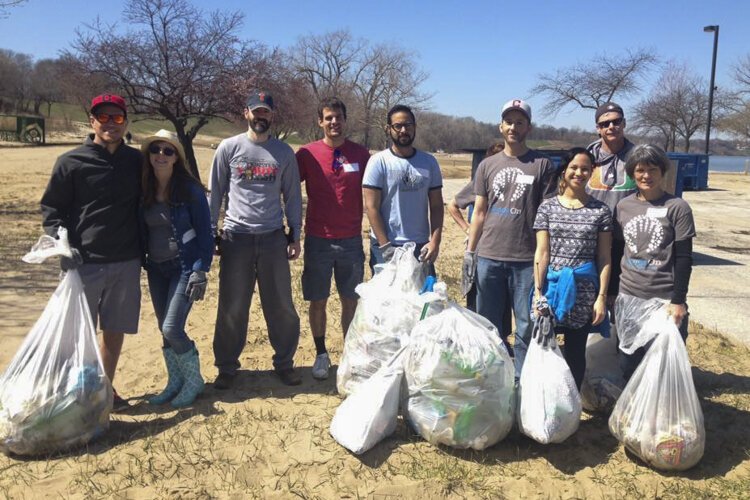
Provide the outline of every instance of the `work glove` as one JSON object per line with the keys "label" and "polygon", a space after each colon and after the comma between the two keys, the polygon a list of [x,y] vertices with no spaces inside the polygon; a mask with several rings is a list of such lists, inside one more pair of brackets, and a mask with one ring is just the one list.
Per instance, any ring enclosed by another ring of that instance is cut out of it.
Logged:
{"label": "work glove", "polygon": [[554,318],[547,302],[546,297],[542,297],[536,301],[534,306],[537,312],[532,332],[532,340],[535,341],[543,347],[554,346],[556,341],[554,330]]}
{"label": "work glove", "polygon": [[191,303],[193,302],[202,300],[205,294],[207,283],[206,273],[203,271],[193,271],[189,277],[186,289],[186,293]]}
{"label": "work glove", "polygon": [[464,254],[462,269],[461,287],[462,295],[465,296],[470,292],[475,282],[477,263],[476,252],[466,250]]}
{"label": "work glove", "polygon": [[395,249],[389,241],[386,244],[379,246],[379,250],[380,250],[383,257],[385,263],[389,262],[393,258],[395,251]]}
{"label": "work glove", "polygon": [[79,250],[75,248],[71,248],[71,257],[64,256],[60,256],[60,266],[62,271],[66,272],[77,268],[83,263],[83,259],[81,254]]}

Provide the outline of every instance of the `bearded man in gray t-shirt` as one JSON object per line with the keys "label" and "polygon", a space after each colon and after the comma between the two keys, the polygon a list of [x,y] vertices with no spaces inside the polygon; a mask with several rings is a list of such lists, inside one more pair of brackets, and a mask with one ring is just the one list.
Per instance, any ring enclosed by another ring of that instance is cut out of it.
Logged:
{"label": "bearded man in gray t-shirt", "polygon": [[[229,389],[233,384],[240,366],[239,358],[246,344],[250,307],[256,281],[270,341],[274,350],[273,361],[274,371],[285,385],[300,385],[301,377],[293,370],[293,358],[297,348],[300,332],[300,323],[292,298],[289,260],[299,258],[302,211],[299,171],[293,150],[286,144],[271,136],[269,131],[274,113],[273,99],[268,93],[260,91],[251,93],[243,113],[249,124],[247,132],[222,141],[215,154],[210,176],[210,206],[212,226],[217,235],[221,208],[226,204],[222,235],[217,238],[217,252],[220,256],[219,299],[213,346],[216,366],[219,372],[213,386],[218,389]],[[289,234],[284,233],[284,217],[289,227]]]}
{"label": "bearded man in gray t-shirt", "polygon": [[[529,303],[533,282],[533,262],[535,247],[534,221],[537,209],[545,197],[555,192],[555,168],[549,158],[527,147],[526,138],[531,129],[531,108],[525,101],[515,99],[503,105],[500,130],[505,140],[505,150],[482,161],[478,167],[474,180],[475,206],[464,263],[464,282],[476,281],[477,290],[477,312],[489,320],[502,332],[502,317],[506,302],[512,301],[516,332],[514,345],[516,377],[520,375],[532,329]],[[503,340],[510,351],[506,336]]]}

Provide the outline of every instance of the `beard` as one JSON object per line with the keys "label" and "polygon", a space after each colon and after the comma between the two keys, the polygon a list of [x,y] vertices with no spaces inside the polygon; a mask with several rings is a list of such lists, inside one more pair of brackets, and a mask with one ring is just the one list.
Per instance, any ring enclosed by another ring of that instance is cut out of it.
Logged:
{"label": "beard", "polygon": [[415,135],[401,135],[392,133],[391,138],[394,144],[400,147],[406,147],[411,146],[415,139]]}
{"label": "beard", "polygon": [[270,127],[270,123],[268,120],[261,118],[255,118],[250,121],[250,127],[255,133],[260,134],[265,133]]}

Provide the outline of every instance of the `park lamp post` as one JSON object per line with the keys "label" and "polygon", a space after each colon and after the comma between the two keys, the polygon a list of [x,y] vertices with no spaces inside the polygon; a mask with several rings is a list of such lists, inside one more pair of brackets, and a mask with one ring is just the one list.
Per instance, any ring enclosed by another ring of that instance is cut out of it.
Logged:
{"label": "park lamp post", "polygon": [[717,53],[719,30],[719,25],[704,26],[703,31],[709,33],[713,32],[714,34],[713,51],[712,64],[709,93],[708,114],[708,118],[706,130],[705,145],[705,154],[709,155],[709,145],[712,117],[713,99],[715,87],[715,76]]}

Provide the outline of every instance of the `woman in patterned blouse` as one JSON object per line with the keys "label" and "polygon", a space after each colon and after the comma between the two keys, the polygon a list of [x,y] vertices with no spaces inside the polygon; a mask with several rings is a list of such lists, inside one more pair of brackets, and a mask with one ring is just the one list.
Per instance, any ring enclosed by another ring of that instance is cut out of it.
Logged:
{"label": "woman in patterned blouse", "polygon": [[587,339],[591,326],[601,324],[606,314],[606,296],[610,273],[612,234],[612,214],[606,205],[587,194],[585,187],[592,173],[594,160],[593,156],[583,148],[572,148],[562,160],[559,175],[559,194],[544,201],[539,207],[534,225],[537,241],[534,272],[535,288],[534,294],[535,302],[545,298],[555,319],[555,332],[564,335],[564,356],[579,390],[585,373],[585,352]]}

